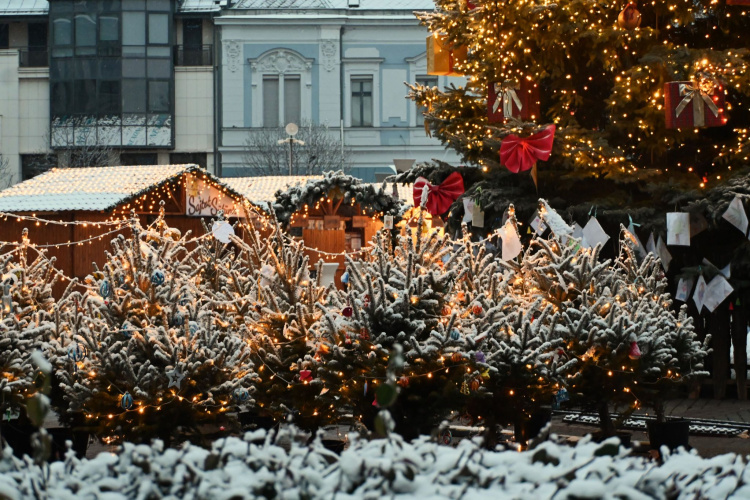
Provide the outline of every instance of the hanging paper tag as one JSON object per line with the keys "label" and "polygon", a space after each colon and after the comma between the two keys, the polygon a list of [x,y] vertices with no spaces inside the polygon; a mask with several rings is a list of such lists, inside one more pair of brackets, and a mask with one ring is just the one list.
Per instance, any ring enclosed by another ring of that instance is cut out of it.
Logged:
{"label": "hanging paper tag", "polygon": [[646,244],[646,251],[655,255],[656,253],[656,249],[654,235],[652,231]]}
{"label": "hanging paper tag", "polygon": [[667,213],[667,245],[684,246],[690,246],[690,222],[688,213],[680,212],[674,212],[670,213]]}
{"label": "hanging paper tag", "polygon": [[481,209],[479,205],[474,204],[473,208],[472,221],[472,225],[475,227],[484,227],[484,213]]}
{"label": "hanging paper tag", "polygon": [[523,247],[515,228],[509,220],[499,231],[499,234],[502,240],[502,253],[501,260],[506,261],[513,259],[521,252]]}
{"label": "hanging paper tag", "polygon": [[691,277],[683,277],[685,278],[680,278],[675,295],[675,299],[682,302],[687,302],[694,283],[695,279]]}
{"label": "hanging paper tag", "polygon": [[699,313],[700,313],[703,307],[706,296],[706,291],[707,285],[703,276],[699,276],[697,281],[696,288],[693,294],[693,300],[696,306]]}
{"label": "hanging paper tag", "polygon": [[635,232],[635,228],[632,222],[628,226],[627,230],[630,234],[632,236],[635,247],[635,250],[639,257],[644,258],[647,254],[647,252],[641,241]]}
{"label": "hanging paper tag", "polygon": [[664,272],[668,271],[669,265],[672,259],[672,257],[660,235],[657,240],[656,249],[656,255],[660,258]]}
{"label": "hanging paper tag", "polygon": [[733,292],[733,288],[723,276],[717,275],[707,284],[703,304],[711,313]]}
{"label": "hanging paper tag", "polygon": [[729,205],[727,209],[722,216],[727,221],[738,229],[743,232],[743,235],[747,234],[748,224],[748,219],[742,202],[738,196],[736,196]]}
{"label": "hanging paper tag", "polygon": [[385,215],[384,218],[384,228],[387,229],[393,229],[394,225],[394,223],[393,225],[394,219],[392,215]]}
{"label": "hanging paper tag", "polygon": [[535,216],[530,223],[530,227],[533,228],[536,233],[541,236],[546,230],[547,226],[544,221],[540,218],[538,214],[535,214]]}
{"label": "hanging paper tag", "polygon": [[226,244],[231,242],[230,236],[236,235],[231,224],[226,221],[215,221],[212,225],[212,233],[215,238],[222,243]]}
{"label": "hanging paper tag", "polygon": [[582,243],[583,246],[589,248],[594,248],[597,244],[605,245],[610,238],[603,229],[596,218],[592,216],[582,231],[583,238]]}
{"label": "hanging paper tag", "polygon": [[469,198],[464,198],[463,201],[464,213],[462,221],[464,223],[468,223],[472,221],[474,210],[475,203],[473,199]]}
{"label": "hanging paper tag", "polygon": [[731,278],[731,263],[730,263],[720,270],[720,271],[724,277],[728,279]]}

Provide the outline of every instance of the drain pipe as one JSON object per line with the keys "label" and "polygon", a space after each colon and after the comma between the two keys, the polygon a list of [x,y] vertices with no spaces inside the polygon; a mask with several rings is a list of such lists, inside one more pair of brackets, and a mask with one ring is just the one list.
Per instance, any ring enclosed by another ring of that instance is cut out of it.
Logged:
{"label": "drain pipe", "polygon": [[[340,29],[339,46],[339,54],[340,62],[339,66],[340,80],[340,129],[341,157],[343,162],[345,148],[344,122],[345,84],[345,75],[343,61],[343,37],[345,28],[343,25]],[[342,164],[342,170],[343,168],[343,163]]]}
{"label": "drain pipe", "polygon": [[213,135],[213,145],[214,167],[215,175],[220,178],[222,177],[222,163],[219,151],[220,133],[220,127],[222,112],[221,64],[222,53],[219,32],[219,27],[215,22],[216,14],[212,14],[212,20],[214,20],[213,27],[214,51],[213,56],[214,90],[213,94],[214,106]]}

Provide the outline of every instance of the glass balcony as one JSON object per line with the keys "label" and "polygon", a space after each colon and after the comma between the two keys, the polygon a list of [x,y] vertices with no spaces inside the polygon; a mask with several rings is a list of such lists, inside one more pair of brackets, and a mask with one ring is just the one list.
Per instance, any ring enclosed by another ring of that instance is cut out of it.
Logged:
{"label": "glass balcony", "polygon": [[47,47],[23,47],[18,49],[19,51],[19,65],[21,68],[44,67],[49,67],[48,56],[48,51]]}
{"label": "glass balcony", "polygon": [[174,62],[175,66],[211,66],[213,63],[213,45],[190,46],[180,45],[176,45],[174,48]]}

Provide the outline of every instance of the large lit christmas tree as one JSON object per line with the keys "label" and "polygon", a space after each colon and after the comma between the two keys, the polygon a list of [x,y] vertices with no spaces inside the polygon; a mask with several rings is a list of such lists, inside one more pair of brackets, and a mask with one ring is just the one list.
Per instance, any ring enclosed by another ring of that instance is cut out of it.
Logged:
{"label": "large lit christmas tree", "polygon": [[[470,168],[462,170],[468,193],[487,213],[489,226],[502,226],[502,208],[513,202],[524,217],[534,211],[538,191],[554,205],[580,215],[594,204],[608,208],[613,216],[619,209],[662,215],[678,195],[691,198],[734,175],[744,173],[748,164],[747,99],[750,88],[746,32],[750,29],[746,2],[734,0],[604,4],[592,1],[570,0],[555,1],[437,0],[435,11],[417,14],[432,34],[428,44],[428,73],[468,77],[465,85],[443,89],[412,86],[412,98],[426,109],[426,125],[438,139],[458,152]],[[439,183],[454,166],[430,164],[407,175],[404,179],[424,175]],[[524,159],[516,142],[536,137],[534,154]],[[460,201],[453,206],[454,224],[463,212]],[[548,141],[553,123],[556,127],[551,155]]]}

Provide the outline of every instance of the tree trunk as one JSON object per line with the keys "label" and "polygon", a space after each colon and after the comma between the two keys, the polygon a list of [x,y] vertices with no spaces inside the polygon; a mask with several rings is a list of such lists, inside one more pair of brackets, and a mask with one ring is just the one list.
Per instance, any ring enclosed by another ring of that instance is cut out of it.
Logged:
{"label": "tree trunk", "polygon": [[615,436],[615,429],[614,424],[610,416],[609,410],[608,401],[602,399],[598,404],[598,410],[600,421],[600,429],[605,437]]}
{"label": "tree trunk", "polygon": [[737,392],[739,400],[747,400],[747,314],[744,307],[740,306],[734,306],[732,313],[732,343],[734,347],[734,365],[736,376]]}
{"label": "tree trunk", "polygon": [[729,371],[730,324],[730,316],[727,306],[719,306],[708,318],[709,322],[708,329],[710,334],[712,335],[711,344],[713,348],[713,377],[714,399],[724,399],[726,396],[726,388]]}

